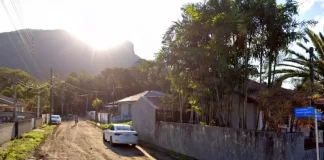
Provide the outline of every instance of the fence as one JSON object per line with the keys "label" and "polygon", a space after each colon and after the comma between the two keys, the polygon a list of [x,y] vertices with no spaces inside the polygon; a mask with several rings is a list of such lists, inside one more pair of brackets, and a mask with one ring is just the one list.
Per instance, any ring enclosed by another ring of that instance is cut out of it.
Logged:
{"label": "fence", "polygon": [[[0,115],[0,123],[6,123],[15,121],[13,119],[13,114],[12,110],[11,112],[2,112],[1,110]],[[23,119],[27,119],[36,118],[36,114],[32,113],[20,112],[15,112],[17,113],[17,117]]]}
{"label": "fence", "polygon": [[43,119],[41,118],[30,118],[32,119],[22,120],[18,121],[14,123],[8,123],[0,124],[0,145],[7,141],[8,141],[15,138],[15,137],[19,137],[24,133],[31,131],[31,130],[39,127],[42,126],[43,122]]}
{"label": "fence", "polygon": [[[98,113],[98,121],[101,123],[116,123],[120,122],[131,121],[132,119],[132,117],[130,116],[112,116],[114,117],[109,116],[109,113]],[[95,118],[94,117],[90,117],[90,120],[95,120]]]}
{"label": "fence", "polygon": [[[286,133],[266,132],[220,127],[206,126],[190,124],[163,122],[155,122],[155,129],[151,130],[152,133],[145,134],[145,138],[139,134],[140,139],[152,144],[180,153],[203,160],[215,159],[230,160],[248,159],[249,160],[271,160],[275,159],[284,160],[311,160],[315,159],[315,150],[304,150],[304,137],[303,133]],[[321,156],[323,156],[324,152],[321,148]]]}
{"label": "fence", "polygon": [[[173,122],[180,122],[180,112],[178,111],[161,110],[160,110],[158,109],[155,111],[156,115],[156,121]],[[190,121],[190,114],[192,113],[188,112],[183,112],[182,115],[182,122],[185,123],[189,123]],[[195,118],[195,114],[193,114],[193,121]]]}
{"label": "fence", "polygon": [[132,117],[130,116],[126,116],[122,117],[120,116],[116,116],[114,117],[110,117],[110,122],[115,123],[129,121],[133,120],[132,119]]}

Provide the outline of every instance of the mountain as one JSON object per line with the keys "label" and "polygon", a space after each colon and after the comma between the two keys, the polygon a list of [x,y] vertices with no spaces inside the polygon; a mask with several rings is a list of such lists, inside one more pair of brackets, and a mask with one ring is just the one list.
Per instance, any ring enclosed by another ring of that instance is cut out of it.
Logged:
{"label": "mountain", "polygon": [[24,70],[41,80],[44,80],[44,78],[49,79],[50,68],[53,68],[53,72],[62,76],[67,75],[72,72],[85,72],[91,74],[96,74],[106,68],[117,67],[122,67],[124,68],[134,66],[140,59],[134,52],[134,47],[131,42],[127,41],[113,48],[106,50],[96,50],[67,32],[63,30],[19,30],[19,31],[0,33],[0,67],[5,67]]}

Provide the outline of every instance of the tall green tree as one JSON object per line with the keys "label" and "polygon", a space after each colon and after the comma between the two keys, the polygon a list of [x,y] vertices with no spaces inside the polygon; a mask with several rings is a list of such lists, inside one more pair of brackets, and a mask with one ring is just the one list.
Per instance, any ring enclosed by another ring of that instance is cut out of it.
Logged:
{"label": "tall green tree", "polygon": [[104,105],[103,101],[97,98],[94,100],[93,99],[92,106],[96,111],[95,120],[97,123],[98,121],[98,113],[100,112],[98,112]]}

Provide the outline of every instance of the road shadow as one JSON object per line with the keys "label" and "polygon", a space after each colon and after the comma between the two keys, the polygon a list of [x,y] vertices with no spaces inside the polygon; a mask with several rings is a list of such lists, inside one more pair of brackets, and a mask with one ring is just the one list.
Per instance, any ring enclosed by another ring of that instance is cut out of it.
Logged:
{"label": "road shadow", "polygon": [[114,146],[110,146],[109,142],[104,142],[105,146],[112,151],[117,154],[121,156],[132,157],[138,157],[145,156],[145,154],[137,148],[127,144],[114,144]]}

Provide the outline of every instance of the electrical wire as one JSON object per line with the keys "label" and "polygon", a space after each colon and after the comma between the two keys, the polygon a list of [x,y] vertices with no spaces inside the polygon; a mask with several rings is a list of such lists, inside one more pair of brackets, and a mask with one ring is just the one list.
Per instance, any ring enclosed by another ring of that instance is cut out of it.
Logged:
{"label": "electrical wire", "polygon": [[60,82],[64,84],[66,84],[72,87],[83,91],[86,92],[98,93],[102,92],[107,93],[104,91],[98,91],[88,90],[75,86],[64,81],[59,79],[54,76],[53,78],[59,80],[59,82]]}
{"label": "electrical wire", "polygon": [[40,89],[48,86],[48,84],[46,84],[43,86],[36,87],[34,86],[35,87],[29,86],[18,79],[16,79],[16,81],[9,77],[2,74],[0,74],[0,76],[10,81],[15,82],[25,87],[25,88],[29,88],[35,90],[39,90]]}
{"label": "electrical wire", "polygon": [[[6,12],[8,17],[9,17],[10,21],[14,28],[17,32],[18,33],[18,37],[20,38],[23,45],[22,46],[24,47],[22,47],[25,53],[33,63],[34,64],[36,69],[41,76],[43,76],[43,77],[45,81],[47,80],[43,73],[39,68],[33,55],[32,56],[33,50],[33,40],[32,36],[28,35],[29,34],[25,32],[26,35],[30,37],[28,38],[32,40],[30,43],[32,44],[32,47],[29,46],[28,41],[27,43],[24,37],[23,37],[21,33],[17,28],[13,21],[11,16],[4,2],[4,0],[2,0],[2,4]],[[22,7],[20,6],[17,7],[15,3],[14,2],[10,0],[11,4],[13,7],[17,16],[18,20],[22,26],[23,24],[21,14],[21,13],[18,8],[20,8]],[[19,4],[17,3],[18,6],[21,3],[19,1]],[[22,31],[24,31],[23,29]]]}

